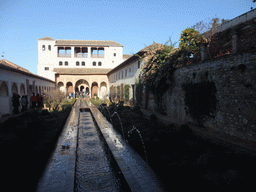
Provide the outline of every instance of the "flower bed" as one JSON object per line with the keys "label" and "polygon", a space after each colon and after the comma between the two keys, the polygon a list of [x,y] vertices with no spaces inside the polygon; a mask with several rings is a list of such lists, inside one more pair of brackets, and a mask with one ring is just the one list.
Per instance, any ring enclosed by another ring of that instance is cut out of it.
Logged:
{"label": "flower bed", "polygon": [[[138,152],[145,161],[147,160],[152,169],[159,175],[168,190],[178,187],[181,192],[189,186],[191,190],[195,189],[198,191],[222,191],[234,189],[241,189],[252,187],[254,182],[249,175],[253,173],[254,169],[252,158],[248,155],[234,154],[229,148],[211,143],[211,142],[193,135],[192,131],[186,126],[182,126],[179,131],[175,130],[173,125],[165,126],[157,120],[156,116],[152,115],[149,120],[144,116],[138,107],[131,108],[129,107],[125,107],[121,104],[118,106],[113,105],[109,107],[100,107],[101,112],[110,120],[110,116],[115,112],[117,112],[122,122],[123,130],[122,130],[117,114],[112,119],[112,123],[115,129],[122,135],[124,130],[125,141],[126,139],[134,150]],[[129,137],[129,132],[133,127],[134,126],[139,130],[131,132]],[[142,143],[138,131],[140,133],[143,139]],[[144,150],[143,142],[145,144],[146,154],[145,154]]]}

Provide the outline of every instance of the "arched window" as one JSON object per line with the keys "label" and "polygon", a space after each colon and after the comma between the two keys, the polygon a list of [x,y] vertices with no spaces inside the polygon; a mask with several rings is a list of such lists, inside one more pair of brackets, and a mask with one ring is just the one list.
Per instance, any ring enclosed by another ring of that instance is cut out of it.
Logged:
{"label": "arched window", "polygon": [[51,51],[51,45],[48,45],[48,50]]}
{"label": "arched window", "polygon": [[8,88],[6,83],[4,82],[2,82],[0,86],[0,96],[7,97],[8,95]]}
{"label": "arched window", "polygon": [[59,63],[59,66],[62,66],[63,64],[61,60]]}
{"label": "arched window", "polygon": [[93,65],[94,66],[96,66],[96,62],[94,60]]}
{"label": "arched window", "polygon": [[45,45],[42,45],[42,50],[45,51]]}
{"label": "arched window", "polygon": [[83,66],[85,66],[85,62],[83,60],[82,65]]}
{"label": "arched window", "polygon": [[65,62],[65,66],[68,66],[68,62],[66,60]]}
{"label": "arched window", "polygon": [[100,62],[98,62],[98,66],[102,66],[102,63]]}
{"label": "arched window", "polygon": [[76,64],[76,66],[79,66],[79,61],[77,61]]}

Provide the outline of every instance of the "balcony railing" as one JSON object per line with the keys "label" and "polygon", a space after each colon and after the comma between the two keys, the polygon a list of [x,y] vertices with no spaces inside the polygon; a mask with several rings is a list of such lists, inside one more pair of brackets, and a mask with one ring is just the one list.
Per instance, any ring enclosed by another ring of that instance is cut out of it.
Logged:
{"label": "balcony railing", "polygon": [[104,58],[104,54],[93,54],[92,53],[91,58]]}
{"label": "balcony railing", "polygon": [[69,53],[58,53],[58,57],[71,57],[71,54]]}
{"label": "balcony railing", "polygon": [[75,52],[74,57],[81,58],[88,58],[88,53],[76,53]]}

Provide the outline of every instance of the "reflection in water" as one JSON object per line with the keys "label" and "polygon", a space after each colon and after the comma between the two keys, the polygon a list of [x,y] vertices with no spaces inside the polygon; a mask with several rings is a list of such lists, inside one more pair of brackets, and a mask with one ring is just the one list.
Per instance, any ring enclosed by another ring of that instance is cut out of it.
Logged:
{"label": "reflection in water", "polygon": [[76,185],[75,190],[78,191],[122,191],[120,181],[116,176],[115,172],[118,172],[116,164],[114,167],[110,152],[106,146],[94,123],[90,112],[80,112],[80,123],[78,137],[77,161],[76,166]]}

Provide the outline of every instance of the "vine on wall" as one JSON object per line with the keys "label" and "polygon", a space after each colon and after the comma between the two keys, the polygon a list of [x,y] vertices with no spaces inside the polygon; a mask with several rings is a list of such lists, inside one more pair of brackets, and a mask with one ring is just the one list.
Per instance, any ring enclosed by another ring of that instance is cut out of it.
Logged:
{"label": "vine on wall", "polygon": [[120,100],[121,90],[121,88],[119,84],[117,87],[117,100]]}
{"label": "vine on wall", "polygon": [[124,88],[125,96],[125,102],[126,104],[129,100],[130,91],[129,88],[130,90],[130,85],[129,84],[125,84]]}
{"label": "vine on wall", "polygon": [[136,97],[136,103],[139,107],[140,106],[142,105],[143,93],[143,85],[141,81],[135,83],[136,89],[135,95]]}

